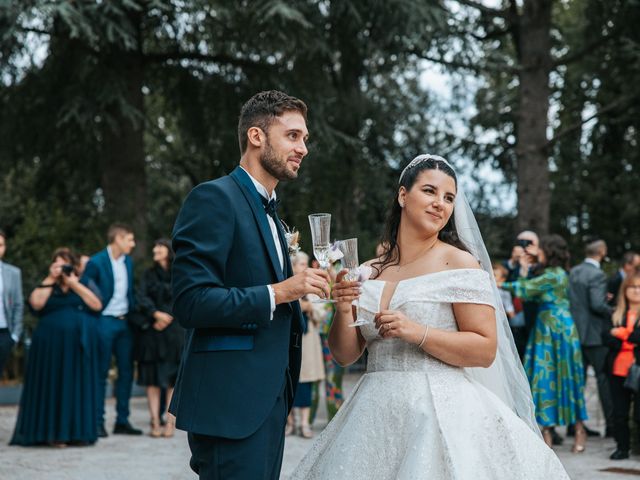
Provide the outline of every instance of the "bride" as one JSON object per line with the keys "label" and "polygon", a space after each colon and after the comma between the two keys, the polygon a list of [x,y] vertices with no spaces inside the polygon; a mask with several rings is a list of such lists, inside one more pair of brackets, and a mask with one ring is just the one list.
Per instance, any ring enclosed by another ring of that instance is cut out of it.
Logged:
{"label": "bride", "polygon": [[[543,441],[535,420],[530,391],[512,339],[491,271],[491,265],[476,222],[450,164],[440,157],[424,154],[414,159],[401,173],[398,192],[388,217],[384,240],[385,253],[369,263],[375,279],[361,283],[344,281],[345,270],[339,274],[333,290],[337,310],[328,340],[334,358],[343,365],[352,364],[368,349],[367,372],[356,385],[351,396],[320,436],[292,475],[292,479],[372,479],[389,480],[444,479],[466,480],[529,479],[552,480],[569,478],[554,452]],[[367,323],[353,329],[354,313],[351,302],[358,299],[357,317]]]}

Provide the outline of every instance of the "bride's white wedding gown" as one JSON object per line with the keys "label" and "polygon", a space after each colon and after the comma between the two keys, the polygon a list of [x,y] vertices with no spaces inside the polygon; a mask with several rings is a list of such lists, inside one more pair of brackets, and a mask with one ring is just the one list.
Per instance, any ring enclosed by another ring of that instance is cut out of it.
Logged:
{"label": "bride's white wedding gown", "polygon": [[[367,372],[356,385],[350,397],[319,437],[293,474],[292,479],[441,480],[553,480],[569,478],[554,452],[494,394],[468,376],[464,369],[448,365],[426,354],[416,346],[397,339],[382,339],[372,323],[361,327],[368,349]],[[438,329],[458,330],[451,303],[473,303],[494,305],[489,273],[478,269],[461,269],[428,274],[398,282],[388,308],[401,311],[412,320]],[[359,316],[371,321],[379,309],[385,281],[371,280],[364,283],[360,301]]]}

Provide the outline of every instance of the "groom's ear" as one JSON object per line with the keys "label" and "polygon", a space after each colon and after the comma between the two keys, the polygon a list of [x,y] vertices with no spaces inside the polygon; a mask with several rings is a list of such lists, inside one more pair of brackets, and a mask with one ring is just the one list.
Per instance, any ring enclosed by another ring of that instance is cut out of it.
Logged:
{"label": "groom's ear", "polygon": [[255,148],[259,148],[263,146],[266,140],[266,136],[264,132],[261,128],[257,127],[250,127],[247,132],[248,142],[250,144]]}

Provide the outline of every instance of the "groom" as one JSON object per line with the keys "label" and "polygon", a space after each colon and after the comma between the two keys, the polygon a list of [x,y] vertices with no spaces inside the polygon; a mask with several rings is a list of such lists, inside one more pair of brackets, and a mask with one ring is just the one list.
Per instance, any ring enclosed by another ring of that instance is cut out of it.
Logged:
{"label": "groom", "polygon": [[302,317],[298,299],[310,292],[327,297],[329,277],[325,271],[310,269],[293,277],[283,228],[276,212],[277,203],[275,189],[279,181],[295,179],[307,149],[306,105],[300,100],[277,91],[257,93],[242,107],[238,127],[241,154],[240,165],[229,175],[197,186],[187,197],[178,216],[173,233],[174,262],[173,271],[174,315],[187,330],[185,350],[170,410],[176,417],[176,427],[187,431],[192,456],[190,466],[203,480],[239,480],[278,479],[282,461],[286,418],[291,407],[299,376]]}

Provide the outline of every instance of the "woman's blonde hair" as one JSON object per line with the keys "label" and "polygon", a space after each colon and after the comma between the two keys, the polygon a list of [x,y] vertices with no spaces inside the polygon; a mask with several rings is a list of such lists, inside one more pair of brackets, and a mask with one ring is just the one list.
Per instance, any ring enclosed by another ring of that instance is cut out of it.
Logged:
{"label": "woman's blonde hair", "polygon": [[622,326],[625,320],[625,315],[628,309],[628,303],[626,297],[626,290],[633,280],[640,280],[640,270],[636,269],[632,274],[626,276],[623,281],[618,292],[616,307],[612,315],[612,321],[615,326]]}

